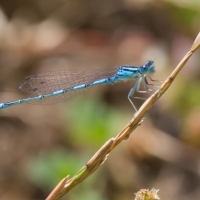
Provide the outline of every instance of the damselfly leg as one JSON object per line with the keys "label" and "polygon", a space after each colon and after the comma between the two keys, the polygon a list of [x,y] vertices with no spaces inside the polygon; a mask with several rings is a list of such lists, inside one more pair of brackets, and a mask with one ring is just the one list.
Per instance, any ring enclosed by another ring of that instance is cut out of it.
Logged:
{"label": "damselfly leg", "polygon": [[[135,92],[141,93],[145,94],[143,93],[154,93],[155,91],[147,87],[150,86],[159,88],[160,86],[158,85],[150,84],[147,79],[146,75],[143,76],[137,79],[133,86],[130,90],[128,96],[128,98],[131,104],[137,113],[137,109],[136,107],[131,99],[132,98],[144,100],[146,100],[146,98],[140,97],[134,97]],[[148,77],[151,81],[158,82],[163,82],[159,80],[156,80],[152,79],[149,75]],[[141,87],[141,83],[143,80],[143,83],[145,90],[141,90],[140,87]]]}

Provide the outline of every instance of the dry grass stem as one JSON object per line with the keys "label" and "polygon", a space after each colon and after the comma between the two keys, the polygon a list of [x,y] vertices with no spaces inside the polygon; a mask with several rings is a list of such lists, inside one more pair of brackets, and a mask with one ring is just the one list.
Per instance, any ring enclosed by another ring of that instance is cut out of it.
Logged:
{"label": "dry grass stem", "polygon": [[153,105],[165,92],[170,86],[178,74],[185,64],[195,51],[199,48],[200,44],[200,34],[198,34],[191,48],[171,74],[156,92],[148,98],[140,108],[137,113],[135,113],[133,117],[127,126],[114,138],[109,139],[95,154],[88,162],[75,176],[68,180],[68,176],[60,181],[60,182],[46,199],[47,200],[56,200],[58,199],[89,176],[94,172],[104,163],[107,158],[108,154],[123,140],[128,138],[131,133],[142,123],[143,119],[142,119],[144,115]]}

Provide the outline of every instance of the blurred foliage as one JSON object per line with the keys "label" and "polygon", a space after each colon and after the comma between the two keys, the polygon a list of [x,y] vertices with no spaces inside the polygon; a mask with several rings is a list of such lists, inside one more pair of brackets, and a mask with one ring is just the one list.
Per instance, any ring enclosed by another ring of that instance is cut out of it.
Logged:
{"label": "blurred foliage", "polygon": [[[74,146],[71,150],[67,150],[64,148],[56,147],[47,152],[43,152],[38,156],[32,157],[28,163],[27,168],[28,175],[33,182],[44,190],[49,189],[56,185],[62,178],[68,175],[74,176],[78,170],[84,166],[91,156],[93,150],[96,150],[96,147],[100,146],[107,140],[115,133],[122,128],[127,121],[125,114],[122,121],[122,114],[115,109],[107,106],[101,101],[96,98],[90,98],[78,98],[66,104],[64,113],[67,116],[66,121],[66,143],[70,142]],[[88,181],[84,182],[79,191],[79,195],[73,195],[73,199],[79,199],[84,197],[84,196],[88,199],[106,199],[104,198],[100,198],[102,194],[100,192],[102,191],[92,190],[90,189],[94,183],[94,182],[98,182],[98,173],[95,173]]]}
{"label": "blurred foliage", "polygon": [[[41,153],[39,156],[31,158],[28,163],[27,168],[27,174],[32,181],[39,187],[45,191],[49,190],[55,186],[62,178],[68,175],[70,177],[76,173],[84,165],[86,160],[88,159],[87,156],[79,155],[73,152],[67,151],[63,148],[58,147],[50,151]],[[81,196],[82,198],[100,200],[101,194],[99,190],[91,189],[97,179],[98,173],[97,173],[91,177],[85,182],[81,186],[77,191],[77,193],[74,193],[72,199],[79,200]]]}
{"label": "blurred foliage", "polygon": [[176,94],[173,100],[174,100],[174,107],[181,117],[182,116],[187,117],[188,113],[194,109],[199,106],[200,98],[200,93],[198,92],[200,84],[199,80],[191,81],[187,81],[189,80],[181,79],[183,80],[178,80],[180,81],[178,86],[175,87],[179,88],[176,90]]}
{"label": "blurred foliage", "polygon": [[69,174],[74,174],[83,166],[85,162],[85,159],[82,155],[81,157],[72,152],[66,150],[66,149],[58,147],[58,148],[53,149],[50,151],[41,153],[39,156],[31,158],[28,164],[28,171],[27,171],[29,176],[36,184],[37,185],[45,189],[47,188],[49,189],[55,186],[61,179]]}
{"label": "blurred foliage", "polygon": [[187,29],[187,28],[192,26],[196,24],[194,23],[198,23],[198,21],[200,18],[200,12],[198,10],[194,10],[186,7],[182,7],[184,8],[174,6],[171,10],[174,14],[174,17],[176,14],[176,17],[179,23],[182,27],[182,28]]}
{"label": "blurred foliage", "polygon": [[[70,130],[70,136],[68,132],[66,137],[70,137],[72,144],[76,146],[85,146],[87,148],[95,148],[102,145],[106,141],[111,137],[116,135],[112,135],[122,129],[124,125],[130,117],[112,107],[108,106],[99,99],[93,97],[83,98],[80,97],[68,103],[65,110],[66,115],[69,122],[66,127],[67,130]],[[133,111],[134,113],[134,108]]]}

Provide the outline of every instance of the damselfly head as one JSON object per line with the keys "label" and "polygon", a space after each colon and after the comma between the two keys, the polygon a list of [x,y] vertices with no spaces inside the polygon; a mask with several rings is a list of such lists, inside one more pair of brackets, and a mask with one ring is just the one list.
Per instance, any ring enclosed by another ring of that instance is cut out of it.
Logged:
{"label": "damselfly head", "polygon": [[140,69],[141,73],[146,74],[151,73],[155,73],[155,65],[154,61],[149,61],[147,62],[146,63],[146,64],[140,67]]}

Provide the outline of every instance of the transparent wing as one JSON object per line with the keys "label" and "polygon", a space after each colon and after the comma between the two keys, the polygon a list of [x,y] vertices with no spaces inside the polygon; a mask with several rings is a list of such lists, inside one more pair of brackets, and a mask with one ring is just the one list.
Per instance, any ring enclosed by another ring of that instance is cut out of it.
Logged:
{"label": "transparent wing", "polygon": [[[75,86],[83,84],[87,84],[104,78],[108,78],[116,74],[116,73],[118,69],[116,68],[114,69],[96,69],[80,72],[70,72],[66,71],[52,72],[48,72],[40,74],[32,75],[30,76],[25,78],[20,84],[19,89],[24,92],[28,93],[29,98],[51,93],[60,90],[71,88]],[[60,102],[65,101],[81,94],[87,90],[91,89],[93,87],[91,86],[89,87],[78,90],[70,91],[63,94],[42,99],[39,101],[35,101],[30,103],[37,104],[52,104]]]}

